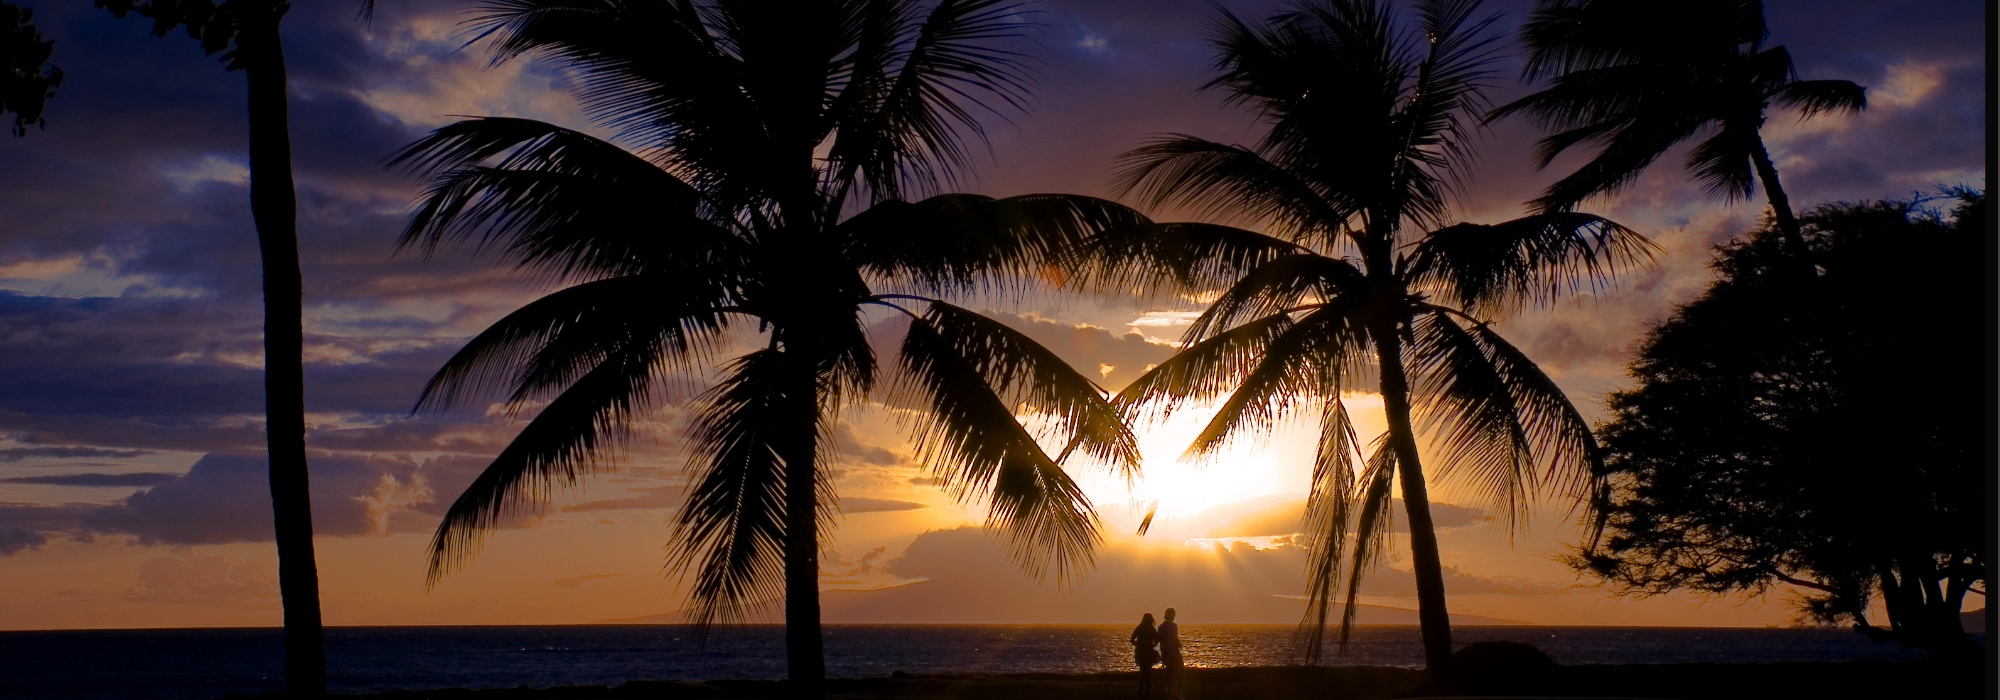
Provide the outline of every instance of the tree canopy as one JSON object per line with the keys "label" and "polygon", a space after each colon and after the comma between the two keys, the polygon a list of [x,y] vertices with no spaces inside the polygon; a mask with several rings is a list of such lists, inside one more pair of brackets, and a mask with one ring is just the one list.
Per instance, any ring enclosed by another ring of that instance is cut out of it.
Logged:
{"label": "tree canopy", "polygon": [[1889,614],[1888,635],[1911,645],[1939,648],[1964,643],[1957,616],[1963,597],[1984,581],[1983,398],[1983,193],[1957,192],[1960,204],[1949,216],[1911,201],[1826,204],[1802,216],[1804,235],[1826,272],[1809,303],[1801,303],[1795,277],[1784,274],[1790,256],[1773,225],[1722,245],[1711,263],[1717,277],[1705,293],[1649,332],[1629,372],[1639,386],[1610,397],[1614,419],[1599,430],[1613,487],[1603,540],[1577,553],[1572,564],[1622,593],[1648,595],[1675,590],[1758,594],[1787,585],[1798,589],[1802,618],[1875,630],[1864,612],[1879,594]]}
{"label": "tree canopy", "polygon": [[0,116],[11,112],[14,116],[12,131],[17,136],[25,135],[27,125],[41,125],[46,104],[62,81],[64,72],[48,62],[54,51],[54,42],[43,38],[32,22],[33,10],[0,1],[0,60],[5,62],[0,68]]}

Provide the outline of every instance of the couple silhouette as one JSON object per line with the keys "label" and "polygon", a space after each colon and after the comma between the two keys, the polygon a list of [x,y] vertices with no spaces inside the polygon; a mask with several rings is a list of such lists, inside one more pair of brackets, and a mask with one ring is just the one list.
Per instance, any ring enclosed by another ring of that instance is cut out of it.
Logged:
{"label": "couple silhouette", "polygon": [[1175,608],[1167,608],[1163,614],[1163,620],[1156,629],[1153,614],[1145,613],[1130,638],[1135,654],[1135,661],[1139,669],[1139,693],[1141,698],[1151,698],[1151,676],[1153,667],[1164,662],[1165,690],[1169,698],[1181,698],[1177,681],[1183,662]]}

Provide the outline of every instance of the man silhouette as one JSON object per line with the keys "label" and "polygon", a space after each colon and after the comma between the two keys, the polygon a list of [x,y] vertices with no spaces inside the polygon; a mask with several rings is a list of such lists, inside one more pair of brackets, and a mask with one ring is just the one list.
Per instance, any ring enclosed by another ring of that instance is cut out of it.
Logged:
{"label": "man silhouette", "polygon": [[1169,698],[1182,698],[1178,681],[1183,662],[1175,609],[1167,608],[1163,615],[1163,622],[1158,626],[1157,635],[1161,656],[1164,663],[1163,673],[1166,691]]}

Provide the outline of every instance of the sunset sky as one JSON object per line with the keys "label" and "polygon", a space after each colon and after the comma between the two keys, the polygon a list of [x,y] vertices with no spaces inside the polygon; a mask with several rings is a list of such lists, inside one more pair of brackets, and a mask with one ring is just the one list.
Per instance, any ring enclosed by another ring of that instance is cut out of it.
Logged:
{"label": "sunset sky", "polygon": [[[277,625],[279,611],[263,450],[259,270],[246,193],[244,83],[182,34],[152,39],[143,20],[118,20],[77,0],[27,0],[66,77],[41,130],[0,141],[0,629]],[[681,498],[681,393],[649,417],[609,469],[498,531],[471,564],[426,591],[424,549],[444,507],[522,425],[493,409],[411,416],[421,384],[467,337],[547,289],[465,249],[426,259],[392,249],[419,185],[379,164],[386,154],[460,115],[526,116],[583,128],[559,67],[522,60],[489,70],[482,46],[462,48],[463,0],[381,1],[372,24],[356,22],[357,1],[297,2],[285,23],[306,290],[308,435],[325,618],[330,625],[579,623],[671,613],[682,605],[676,572],[662,569],[666,519]],[[1173,604],[1185,623],[1296,620],[1304,555],[1292,543],[1311,465],[1313,427],[1304,422],[1195,465],[1177,459],[1204,417],[1192,412],[1141,428],[1145,481],[1081,472],[1107,530],[1095,573],[1065,588],[1018,573],[977,525],[983,517],[928,485],[894,413],[875,405],[843,416],[839,486],[844,514],[823,561],[822,588],[886,592],[829,594],[828,622],[1112,622]],[[1771,0],[1771,43],[1789,46],[1803,78],[1849,79],[1869,87],[1866,112],[1802,123],[1778,111],[1763,131],[1795,205],[1906,196],[1945,185],[1984,187],[1984,7],[1978,1]],[[1161,131],[1248,144],[1261,133],[1252,115],[1198,89],[1212,75],[1204,28],[1214,10],[1204,0],[1041,1],[1039,47],[1028,47],[1041,78],[1031,113],[990,120],[991,149],[959,189],[993,195],[1057,191],[1107,196],[1114,155]],[[1641,332],[1707,284],[1709,247],[1753,227],[1764,200],[1728,205],[1705,198],[1669,154],[1624,194],[1585,206],[1642,232],[1664,248],[1658,265],[1601,294],[1496,325],[1556,378],[1586,415],[1597,418]],[[1511,536],[1448,480],[1433,487],[1452,613],[1547,624],[1775,625],[1794,616],[1783,590],[1761,599],[1613,598],[1553,560],[1579,540],[1566,502],[1547,501]],[[1116,389],[1171,353],[1193,302],[1039,296],[988,301],[989,311]],[[1527,156],[1538,133],[1526,122],[1495,124],[1455,217],[1479,223],[1508,219],[1560,173],[1531,171]],[[1367,604],[1415,608],[1404,539],[1362,592]],[[1349,397],[1365,440],[1383,428],[1377,395]],[[1529,3],[1490,2],[1510,33]],[[1277,2],[1223,2],[1242,17],[1262,18]],[[1510,58],[1492,101],[1521,94]],[[1159,502],[1159,516],[1146,537],[1132,535],[1146,503]],[[897,319],[879,314],[877,331],[893,335]]]}

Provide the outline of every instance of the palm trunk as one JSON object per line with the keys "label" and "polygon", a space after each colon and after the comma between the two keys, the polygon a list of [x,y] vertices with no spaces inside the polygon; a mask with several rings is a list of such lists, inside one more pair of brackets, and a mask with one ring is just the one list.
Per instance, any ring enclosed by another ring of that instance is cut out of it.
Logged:
{"label": "palm trunk", "polygon": [[305,440],[302,320],[302,284],[296,228],[296,208],[288,128],[287,79],[279,27],[282,10],[267,4],[243,16],[239,47],[248,83],[250,187],[252,212],[259,240],[264,282],[264,329],[269,473],[283,613],[286,656],[286,687],[293,697],[318,697],[326,691],[325,655],[314,549]]}
{"label": "palm trunk", "polygon": [[1753,135],[1754,142],[1751,154],[1754,165],[1760,180],[1765,188],[1774,218],[1789,252],[1802,262],[1802,273],[1810,273],[1810,277],[1816,277],[1818,273],[1812,254],[1803,237],[1801,226],[1792,209],[1787,195],[1780,182],[1776,168],[1760,136]]}
{"label": "palm trunk", "polygon": [[784,456],[786,485],[785,626],[789,685],[792,697],[804,700],[823,698],[825,672],[818,583],[818,559],[816,446],[818,414],[817,379],[803,351],[788,347],[789,360],[795,363],[792,380],[798,387],[798,400],[792,403],[795,438]]}
{"label": "palm trunk", "polygon": [[1374,333],[1379,363],[1379,371],[1390,442],[1398,462],[1398,473],[1410,528],[1413,571],[1418,594],[1419,620],[1428,671],[1434,676],[1447,672],[1451,650],[1451,634],[1438,545],[1412,423],[1408,384],[1401,360],[1400,337],[1391,328]]}

